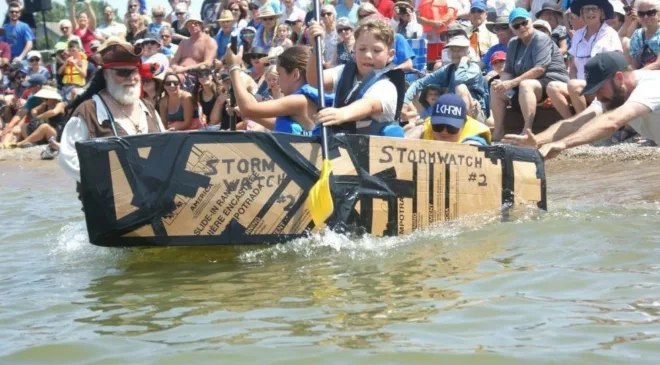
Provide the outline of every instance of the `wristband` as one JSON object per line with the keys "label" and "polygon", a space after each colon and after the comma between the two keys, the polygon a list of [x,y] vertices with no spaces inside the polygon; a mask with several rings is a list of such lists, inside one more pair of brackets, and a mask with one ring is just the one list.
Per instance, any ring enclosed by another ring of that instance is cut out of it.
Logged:
{"label": "wristband", "polygon": [[230,73],[236,70],[241,70],[241,66],[235,65],[231,67],[230,67],[228,71],[228,73]]}

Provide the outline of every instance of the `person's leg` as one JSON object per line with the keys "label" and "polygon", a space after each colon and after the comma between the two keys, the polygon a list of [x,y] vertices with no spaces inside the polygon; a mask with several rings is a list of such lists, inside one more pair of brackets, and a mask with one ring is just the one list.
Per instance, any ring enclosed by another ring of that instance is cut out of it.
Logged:
{"label": "person's leg", "polygon": [[551,101],[553,106],[564,119],[568,118],[572,116],[569,100],[568,88],[567,84],[559,81],[553,81],[548,84],[546,91]]}
{"label": "person's leg", "polygon": [[503,93],[498,92],[494,90],[494,87],[490,87],[490,104],[492,112],[493,122],[493,141],[499,141],[504,135],[504,121],[506,110],[507,105],[509,100],[507,96]]}
{"label": "person's leg", "polygon": [[587,104],[586,99],[582,96],[580,94],[586,85],[586,81],[582,80],[572,79],[574,80],[569,80],[568,85],[568,90],[571,102],[574,108],[576,113],[579,113],[583,111],[587,108]]}
{"label": "person's leg", "polygon": [[540,101],[543,95],[543,90],[540,81],[536,79],[524,80],[519,84],[519,101],[524,122],[523,133],[525,129],[531,129],[533,125],[536,114],[537,103]]}
{"label": "person's leg", "polygon": [[473,104],[472,97],[469,90],[467,86],[463,84],[462,84],[455,86],[455,94],[459,96],[465,103],[468,109],[468,113],[471,117],[475,117],[474,116],[472,112],[472,106]]}
{"label": "person's leg", "polygon": [[38,127],[35,131],[28,136],[22,141],[17,144],[19,147],[29,143],[34,144],[48,139],[53,136],[57,136],[57,131],[52,127],[48,124],[44,123]]}

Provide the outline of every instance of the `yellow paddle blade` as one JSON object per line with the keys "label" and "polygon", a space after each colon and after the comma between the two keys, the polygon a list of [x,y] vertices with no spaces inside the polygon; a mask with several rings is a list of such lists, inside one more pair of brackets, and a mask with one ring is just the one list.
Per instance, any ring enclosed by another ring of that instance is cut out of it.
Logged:
{"label": "yellow paddle blade", "polygon": [[311,215],[314,222],[317,226],[323,223],[330,217],[333,212],[334,208],[333,202],[330,190],[330,184],[329,179],[332,168],[330,160],[326,159],[323,162],[320,178],[314,186],[310,190],[308,202]]}

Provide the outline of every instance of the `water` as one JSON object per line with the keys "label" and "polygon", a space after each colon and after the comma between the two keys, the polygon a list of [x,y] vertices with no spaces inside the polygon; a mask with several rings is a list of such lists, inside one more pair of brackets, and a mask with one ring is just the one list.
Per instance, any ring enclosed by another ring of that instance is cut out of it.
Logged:
{"label": "water", "polygon": [[0,164],[0,244],[0,364],[223,364],[509,364],[657,364],[660,353],[660,214],[658,176],[660,162],[608,163],[566,161],[549,165],[549,212],[519,211],[511,222],[501,224],[495,215],[486,214],[401,238],[362,238],[355,241],[329,232],[285,245],[239,248],[116,250],[88,245],[82,213],[71,182],[52,164]]}

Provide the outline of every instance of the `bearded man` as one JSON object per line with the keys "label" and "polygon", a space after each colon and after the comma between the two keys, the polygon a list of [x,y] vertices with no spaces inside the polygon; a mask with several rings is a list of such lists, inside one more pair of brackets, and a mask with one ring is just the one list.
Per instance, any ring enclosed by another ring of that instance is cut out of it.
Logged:
{"label": "bearded man", "polygon": [[159,116],[150,102],[140,99],[141,89],[140,65],[142,52],[141,48],[117,39],[110,39],[100,50],[97,57],[102,65],[96,72],[86,90],[74,100],[70,107],[73,111],[71,117],[63,131],[60,148],[59,165],[80,184],[80,172],[78,156],[75,147],[77,141],[95,138],[162,132],[164,129]]}

